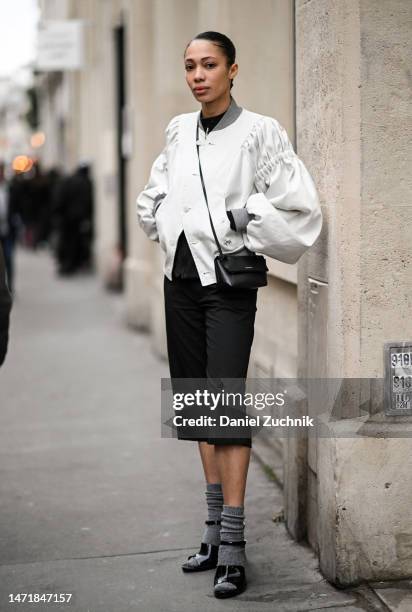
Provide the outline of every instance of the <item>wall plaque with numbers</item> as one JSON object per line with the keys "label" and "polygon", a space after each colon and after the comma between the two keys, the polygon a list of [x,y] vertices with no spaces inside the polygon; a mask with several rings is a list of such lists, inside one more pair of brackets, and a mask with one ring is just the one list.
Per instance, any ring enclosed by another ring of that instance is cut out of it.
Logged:
{"label": "wall plaque with numbers", "polygon": [[389,342],[384,344],[385,380],[384,379],[385,395],[385,414],[389,416],[392,415],[412,415],[412,341],[410,342]]}

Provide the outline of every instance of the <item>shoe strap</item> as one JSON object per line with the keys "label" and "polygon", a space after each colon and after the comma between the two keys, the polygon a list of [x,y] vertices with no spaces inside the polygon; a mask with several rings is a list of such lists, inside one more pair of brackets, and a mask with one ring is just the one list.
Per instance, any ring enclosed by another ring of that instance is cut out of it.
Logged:
{"label": "shoe strap", "polygon": [[207,520],[206,519],[205,524],[209,526],[212,525],[219,525],[221,524],[221,520]]}
{"label": "shoe strap", "polygon": [[236,541],[227,541],[221,540],[220,545],[226,545],[235,546],[244,547],[247,541],[246,540]]}

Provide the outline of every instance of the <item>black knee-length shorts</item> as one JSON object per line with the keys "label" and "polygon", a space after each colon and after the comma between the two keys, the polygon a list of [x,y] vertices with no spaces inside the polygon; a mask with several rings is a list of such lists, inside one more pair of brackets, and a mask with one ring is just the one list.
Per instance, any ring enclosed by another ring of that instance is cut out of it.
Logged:
{"label": "black knee-length shorts", "polygon": [[[171,380],[174,393],[183,388],[181,379],[191,379],[191,384],[183,386],[186,392],[197,378],[201,382],[207,380],[207,389],[216,391],[223,378],[226,392],[244,392],[244,388],[254,334],[254,327],[257,297],[257,289],[221,290],[215,285],[201,286],[200,280],[175,278],[171,282],[165,275],[164,287],[167,345]],[[231,444],[252,447],[250,427],[236,429],[236,437],[230,437],[234,430],[229,426],[223,438],[221,432],[216,438],[216,427],[201,428],[187,432],[184,428],[178,427],[176,436],[180,439],[206,441],[211,444]],[[227,407],[229,416],[234,416]],[[240,415],[237,409],[234,414]]]}

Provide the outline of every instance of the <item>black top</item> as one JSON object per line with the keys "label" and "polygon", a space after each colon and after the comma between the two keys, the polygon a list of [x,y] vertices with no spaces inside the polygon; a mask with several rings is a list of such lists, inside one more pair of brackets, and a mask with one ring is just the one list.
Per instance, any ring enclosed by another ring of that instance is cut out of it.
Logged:
{"label": "black top", "polygon": [[[175,255],[172,276],[173,278],[192,279],[199,279],[199,277],[184,231],[182,231],[179,237]],[[226,112],[212,117],[204,118],[200,113],[200,119],[205,132],[208,128],[209,133],[214,128]]]}

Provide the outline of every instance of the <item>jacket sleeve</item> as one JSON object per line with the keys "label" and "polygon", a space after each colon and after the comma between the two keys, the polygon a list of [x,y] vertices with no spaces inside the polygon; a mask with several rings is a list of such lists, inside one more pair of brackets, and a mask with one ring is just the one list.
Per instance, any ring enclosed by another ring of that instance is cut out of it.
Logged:
{"label": "jacket sleeve", "polygon": [[9,321],[9,316],[12,303],[11,296],[7,286],[4,259],[1,244],[0,246],[0,366],[2,365],[5,359],[8,345]]}
{"label": "jacket sleeve", "polygon": [[255,185],[257,192],[249,196],[246,205],[247,212],[254,217],[248,222],[244,237],[247,248],[286,263],[295,264],[305,251],[313,244],[320,234],[323,219],[318,196],[314,183],[304,164],[295,153],[285,130],[275,119],[265,117],[254,131],[248,148],[253,150],[255,167]]}
{"label": "jacket sleeve", "polygon": [[159,237],[157,232],[155,216],[157,209],[163,199],[167,195],[168,189],[168,164],[167,162],[170,149],[177,141],[177,118],[175,117],[169,123],[165,130],[166,144],[164,148],[152,164],[149,179],[143,190],[138,196],[136,202],[138,223],[149,238],[154,241],[159,241]]}

